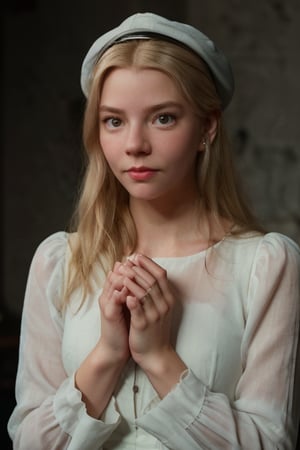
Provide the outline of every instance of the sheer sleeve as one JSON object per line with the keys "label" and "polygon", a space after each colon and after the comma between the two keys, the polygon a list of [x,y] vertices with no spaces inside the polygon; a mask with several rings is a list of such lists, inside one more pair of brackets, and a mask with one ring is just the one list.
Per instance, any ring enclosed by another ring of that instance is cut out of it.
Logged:
{"label": "sheer sleeve", "polygon": [[[16,399],[17,403],[8,423],[8,431],[14,443],[14,449],[46,450],[79,449],[99,449],[101,445],[118,425],[118,414],[113,411],[108,416],[108,423],[103,423],[87,415],[84,404],[81,400],[81,394],[74,386],[74,374],[68,377],[63,366],[61,348],[64,322],[59,306],[61,302],[64,286],[64,278],[68,240],[68,234],[60,232],[51,236],[41,243],[34,256],[30,269],[26,288],[22,318],[20,344],[19,360],[16,384]],[[86,439],[82,446],[82,435]]]}
{"label": "sheer sleeve", "polygon": [[243,370],[236,387],[234,400],[230,401],[223,393],[211,392],[189,369],[183,376],[179,384],[156,406],[138,420],[138,424],[150,433],[156,436],[169,448],[175,450],[190,449],[250,449],[270,449],[291,450],[295,448],[299,418],[299,393],[297,389],[297,376],[299,381],[299,291],[300,254],[298,246],[288,238],[271,232],[264,237],[259,245],[250,277],[247,302],[247,313],[241,347]]}

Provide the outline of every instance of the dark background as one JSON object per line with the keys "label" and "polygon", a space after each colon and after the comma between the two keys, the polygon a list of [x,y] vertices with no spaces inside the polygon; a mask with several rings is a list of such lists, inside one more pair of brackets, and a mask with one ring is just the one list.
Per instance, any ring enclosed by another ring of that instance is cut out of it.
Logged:
{"label": "dark background", "polygon": [[257,5],[251,0],[232,0],[146,1],[140,0],[107,2],[92,0],[13,0],[2,3],[1,26],[1,106],[2,110],[1,133],[2,182],[1,209],[3,213],[1,224],[0,364],[0,441],[2,450],[9,450],[11,446],[6,431],[6,424],[14,404],[14,385],[17,360],[19,328],[26,280],[30,262],[37,245],[51,233],[67,229],[79,186],[82,164],[81,126],[84,98],[79,85],[80,69],[83,57],[91,44],[99,35],[116,25],[128,15],[140,11],[156,12],[175,20],[188,21],[209,35],[225,52],[231,60],[236,79],[236,91],[234,99],[226,114],[229,131],[232,139],[237,165],[249,194],[249,199],[256,213],[267,228],[285,233],[300,243],[300,148],[300,106],[300,70],[299,53],[300,31],[300,6],[297,0],[266,0]]}

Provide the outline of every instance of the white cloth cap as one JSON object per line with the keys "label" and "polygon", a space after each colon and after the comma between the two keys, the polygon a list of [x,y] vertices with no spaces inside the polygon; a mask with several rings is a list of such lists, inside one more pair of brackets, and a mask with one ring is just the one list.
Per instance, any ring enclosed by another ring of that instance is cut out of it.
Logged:
{"label": "white cloth cap", "polygon": [[117,27],[107,32],[98,38],[92,45],[84,59],[81,72],[81,87],[86,97],[88,96],[91,74],[94,66],[101,56],[108,48],[117,43],[132,39],[149,39],[153,37],[169,40],[192,49],[195,52],[203,59],[209,68],[216,86],[216,88],[222,102],[223,109],[228,105],[232,97],[234,89],[234,80],[230,64],[226,57],[207,36],[194,27],[187,24],[169,20],[161,16],[151,13],[136,13],[126,19]]}

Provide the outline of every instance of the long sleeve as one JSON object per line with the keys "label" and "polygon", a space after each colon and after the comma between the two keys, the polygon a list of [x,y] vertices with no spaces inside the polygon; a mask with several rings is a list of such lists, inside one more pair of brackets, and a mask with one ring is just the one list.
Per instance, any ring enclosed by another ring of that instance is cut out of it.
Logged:
{"label": "long sleeve", "polygon": [[[254,259],[249,281],[244,328],[241,344],[242,373],[235,388],[234,399],[230,400],[224,393],[211,391],[190,369],[184,374],[179,384],[162,400],[148,412],[138,419],[137,424],[159,439],[168,448],[173,450],[220,449],[240,449],[291,450],[295,448],[299,418],[299,392],[297,392],[297,376],[299,381],[299,283],[300,259],[299,248],[290,239],[271,232],[261,240]],[[242,261],[240,271],[244,267]]]}
{"label": "long sleeve", "polygon": [[26,288],[22,318],[20,344],[20,352],[16,386],[16,398],[17,404],[8,423],[8,430],[14,444],[14,449],[25,450],[59,450],[68,449],[100,449],[102,444],[118,425],[119,415],[113,410],[107,416],[107,423],[96,420],[87,415],[84,404],[81,400],[81,394],[74,386],[74,373],[68,376],[65,371],[62,359],[62,340],[64,329],[64,320],[59,307],[63,292],[68,234],[60,232],[49,237],[40,245],[35,254],[31,265]]}

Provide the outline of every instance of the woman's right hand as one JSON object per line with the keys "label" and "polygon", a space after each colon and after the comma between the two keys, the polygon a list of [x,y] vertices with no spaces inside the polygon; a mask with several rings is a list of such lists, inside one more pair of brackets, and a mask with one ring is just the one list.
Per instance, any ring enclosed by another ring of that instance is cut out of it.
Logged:
{"label": "woman's right hand", "polygon": [[107,352],[111,352],[112,356],[117,359],[128,359],[130,355],[128,340],[130,314],[129,313],[126,304],[126,300],[128,293],[128,289],[123,284],[124,275],[119,272],[119,269],[123,264],[116,262],[112,271],[109,272],[104,285],[102,293],[99,299],[99,304],[101,312],[101,336],[100,340],[102,349],[103,345]]}
{"label": "woman's right hand", "polygon": [[94,348],[87,356],[78,369],[75,376],[75,384],[82,394],[82,399],[85,403],[87,412],[92,417],[99,418],[109,402],[112,396],[124,366],[130,355],[128,340],[128,326],[126,318],[126,299],[129,292],[123,283],[124,276],[119,273],[118,269],[121,264],[117,262],[113,269],[107,276],[99,302],[101,321],[101,329],[100,338],[97,344]]}

